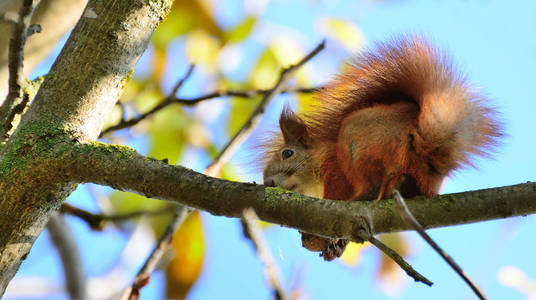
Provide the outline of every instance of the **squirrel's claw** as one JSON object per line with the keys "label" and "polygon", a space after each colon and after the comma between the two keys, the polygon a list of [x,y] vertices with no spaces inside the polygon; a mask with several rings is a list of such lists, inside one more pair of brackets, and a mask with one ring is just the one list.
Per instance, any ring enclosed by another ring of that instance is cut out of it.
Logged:
{"label": "squirrel's claw", "polygon": [[378,194],[377,198],[373,202],[378,202],[379,200],[384,199],[384,195],[385,197],[387,192],[391,193],[393,189],[397,183],[400,179],[401,176],[398,173],[394,172],[387,172],[389,173],[385,174],[382,180]]}
{"label": "squirrel's claw", "polygon": [[320,254],[320,256],[324,258],[325,261],[330,261],[341,256],[344,252],[345,248],[349,241],[344,239],[341,239],[337,240],[331,240],[329,244],[327,246]]}

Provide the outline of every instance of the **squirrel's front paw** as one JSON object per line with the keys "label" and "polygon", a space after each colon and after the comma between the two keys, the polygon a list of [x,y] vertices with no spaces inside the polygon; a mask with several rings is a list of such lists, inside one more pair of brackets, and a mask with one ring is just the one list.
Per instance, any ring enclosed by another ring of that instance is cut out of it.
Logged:
{"label": "squirrel's front paw", "polygon": [[324,258],[324,260],[329,261],[339,257],[343,254],[345,248],[348,243],[348,240],[340,239],[329,239],[301,232],[302,246],[307,249],[311,251],[321,251],[320,256]]}
{"label": "squirrel's front paw", "polygon": [[339,240],[330,240],[330,242],[327,246],[319,255],[325,259],[323,260],[330,261],[341,256],[342,256],[343,252],[344,252],[345,248],[349,241],[347,240],[341,239],[337,239]]}

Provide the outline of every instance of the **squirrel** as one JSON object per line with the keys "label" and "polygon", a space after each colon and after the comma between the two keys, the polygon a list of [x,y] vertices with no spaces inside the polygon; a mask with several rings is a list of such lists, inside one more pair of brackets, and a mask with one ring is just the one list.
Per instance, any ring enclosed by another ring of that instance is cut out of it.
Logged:
{"label": "squirrel", "polygon": [[[488,156],[502,134],[496,110],[488,104],[487,99],[472,88],[467,82],[465,76],[458,73],[447,56],[421,37],[404,37],[379,44],[357,56],[344,70],[314,96],[314,110],[298,117],[287,105],[282,111],[279,121],[280,130],[266,147],[263,176],[265,186],[277,186],[309,196],[334,200],[379,200],[389,197],[393,189],[398,189],[406,197],[437,195],[444,179],[453,171],[465,166],[473,166],[471,160],[473,156]],[[301,232],[303,246],[312,251],[321,251],[320,256],[329,261],[341,256],[348,241],[341,239],[328,239]]]}

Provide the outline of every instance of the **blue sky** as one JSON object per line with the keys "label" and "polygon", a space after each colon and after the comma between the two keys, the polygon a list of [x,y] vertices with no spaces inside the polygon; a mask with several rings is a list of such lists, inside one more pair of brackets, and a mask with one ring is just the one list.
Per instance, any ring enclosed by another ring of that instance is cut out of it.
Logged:
{"label": "blue sky", "polygon": [[[397,34],[415,32],[426,35],[451,54],[460,69],[467,73],[470,82],[484,91],[502,113],[506,136],[493,160],[478,160],[478,169],[464,169],[448,179],[442,192],[448,193],[514,184],[535,180],[536,161],[533,157],[536,141],[534,137],[536,103],[533,98],[534,74],[536,67],[536,1],[469,0],[465,1],[342,1],[278,1],[269,2],[262,15],[264,21],[260,26],[274,26],[299,34],[298,41],[305,51],[314,47],[323,37],[314,22],[323,17],[338,17],[351,22],[361,29],[368,45],[384,40]],[[325,263],[317,255],[301,248],[297,231],[275,226],[266,231],[266,237],[283,275],[285,288],[289,289],[295,284],[301,284],[305,294],[312,299],[474,299],[471,291],[437,255],[414,233],[405,233],[411,245],[412,254],[409,260],[417,270],[436,283],[432,288],[408,279],[403,289],[393,295],[383,291],[377,277],[378,250],[368,248],[365,252],[361,264],[356,268],[347,267],[339,262]],[[523,294],[498,282],[498,273],[502,266],[513,266],[522,270],[531,278],[536,278],[536,261],[533,257],[535,217],[527,216],[512,219],[430,230],[430,234],[476,281],[492,299],[526,299]],[[207,251],[204,271],[187,299],[212,299],[222,297],[236,299],[269,299],[269,291],[264,281],[261,266],[248,241],[243,238],[238,220],[204,214],[203,218],[206,235]],[[116,230],[94,233],[77,220],[69,217],[79,243],[87,272],[91,276],[100,276],[117,262],[129,236]],[[48,276],[59,281],[61,277],[58,261],[48,242],[47,234],[42,234],[17,276]],[[328,39],[328,46],[312,63],[320,73],[313,77],[319,84],[330,78],[344,60],[353,55],[332,39]],[[244,16],[242,1],[216,1],[222,9],[215,12],[221,25],[231,27]],[[243,79],[262,48],[262,37],[255,37],[245,43],[243,62],[234,75]],[[163,87],[169,87],[186,69],[187,63],[180,39],[173,56],[176,66]],[[281,96],[270,106],[260,127],[273,126],[283,103],[293,97]],[[163,290],[161,276],[158,272],[142,294],[142,299],[161,299]],[[197,74],[184,86],[184,95],[196,95],[202,92],[203,72]],[[94,210],[85,187],[70,196],[69,202]],[[182,162],[201,172],[207,162],[202,159],[194,161],[191,157]],[[239,166],[248,152],[240,151],[232,162]],[[244,172],[246,181],[260,181],[259,174]],[[142,153],[147,151],[142,139],[133,145]],[[50,65],[50,60],[37,71],[45,72]],[[143,73],[144,60],[137,71]],[[224,144],[225,138],[221,132],[222,139],[216,144]],[[59,295],[48,299],[65,299]]]}

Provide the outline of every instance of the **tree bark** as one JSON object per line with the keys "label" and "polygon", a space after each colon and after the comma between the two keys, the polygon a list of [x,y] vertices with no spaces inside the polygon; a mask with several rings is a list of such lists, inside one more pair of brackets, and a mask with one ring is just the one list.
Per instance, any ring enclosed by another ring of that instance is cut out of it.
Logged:
{"label": "tree bark", "polygon": [[[241,217],[244,209],[252,207],[262,220],[298,229],[316,235],[335,238],[342,238],[358,241],[363,237],[363,231],[374,234],[411,230],[413,228],[400,218],[393,199],[383,200],[377,203],[370,201],[338,201],[317,199],[277,188],[272,188],[254,184],[233,182],[210,177],[183,167],[169,165],[165,162],[139,155],[136,151],[128,147],[93,142],[89,144],[79,145],[69,152],[65,152],[61,158],[63,173],[69,178],[82,182],[91,182],[112,187],[116,189],[138,193],[147,197],[173,201],[218,215],[230,217]],[[536,183],[526,183],[512,186],[443,195],[427,198],[421,196],[406,200],[407,205],[414,216],[424,228],[433,228],[536,213]]]}
{"label": "tree bark", "polygon": [[105,1],[91,0],[88,4],[82,17],[79,21],[23,119],[0,153],[0,297],[4,292],[6,287],[49,218],[76,186],[76,182],[67,178],[59,172],[58,160],[52,156],[59,150],[66,149],[77,143],[90,141],[96,139],[102,127],[104,118],[117,100],[137,61],[145,49],[156,26],[168,14],[172,0],[115,0]]}
{"label": "tree bark", "polygon": [[[32,19],[32,24],[40,24],[42,28],[41,33],[33,35],[28,41],[25,49],[24,74],[27,75],[46,57],[57,43],[73,26],[79,18],[82,11],[88,0],[42,0],[34,12]],[[7,78],[8,80],[8,49],[10,34],[4,34],[0,36],[0,106],[6,97],[8,89]],[[16,14],[22,1],[18,0],[0,0],[0,15],[7,12]],[[5,22],[0,22],[0,32],[7,33],[11,32],[11,28],[12,24]]]}

